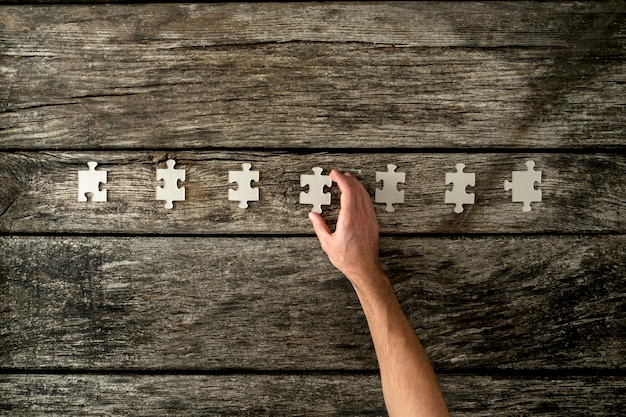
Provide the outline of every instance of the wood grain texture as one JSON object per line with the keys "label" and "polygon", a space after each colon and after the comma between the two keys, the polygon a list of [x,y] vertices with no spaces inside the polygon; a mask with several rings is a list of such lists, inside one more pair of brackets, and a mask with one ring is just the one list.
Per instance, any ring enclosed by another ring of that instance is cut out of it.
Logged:
{"label": "wood grain texture", "polygon": [[[89,237],[1,237],[0,242],[0,335],[0,367],[7,369],[77,369],[224,370],[235,369],[278,370],[376,370],[376,361],[364,316],[349,283],[330,264],[315,238]],[[626,238],[622,236],[572,237],[388,238],[381,242],[382,267],[391,275],[397,295],[438,370],[626,369],[626,273]]]}
{"label": "wood grain texture", "polygon": [[[0,196],[0,232],[41,232],[195,234],[272,234],[313,233],[307,215],[312,206],[299,204],[299,193],[307,189],[300,186],[300,175],[313,173],[310,168],[320,166],[328,173],[332,167],[349,171],[362,180],[372,196],[384,184],[375,182],[377,171],[387,171],[387,163],[397,164],[396,172],[406,172],[406,182],[398,186],[405,191],[405,204],[397,204],[395,213],[384,212],[385,204],[376,204],[382,233],[624,232],[626,225],[626,156],[615,154],[469,154],[321,153],[307,154],[260,152],[89,152],[0,153],[0,176],[3,186]],[[531,212],[522,212],[522,203],[511,202],[511,192],[504,189],[504,180],[511,180],[511,171],[525,171],[528,159],[536,162],[535,170],[542,170],[542,203],[531,203]],[[156,168],[164,168],[166,158],[175,158],[178,168],[186,169],[186,202],[176,202],[172,210],[163,209],[164,202],[155,200]],[[466,163],[465,172],[476,173],[476,186],[466,191],[475,193],[477,201],[461,214],[454,213],[454,204],[445,204],[445,178],[446,172],[456,172],[454,165],[459,162]],[[228,183],[228,170],[240,170],[243,162],[252,163],[252,169],[260,170],[260,201],[251,203],[248,209],[240,209],[237,202],[228,201],[228,189],[237,187]],[[86,162],[96,160],[99,169],[108,171],[108,203],[80,203],[77,199],[77,171],[88,169]],[[331,223],[336,220],[339,204],[339,193],[336,185],[332,187],[333,205],[325,208],[325,215]]]}
{"label": "wood grain texture", "polygon": [[[376,205],[382,231],[381,256],[402,305],[432,359],[454,416],[614,416],[624,414],[626,391],[626,155],[626,2],[438,2],[155,4],[116,4],[118,0],[75,6],[64,0],[0,1],[0,415],[20,416],[385,415],[374,352],[363,313],[349,283],[329,264],[305,216],[311,207],[298,204],[301,176],[317,166],[351,171],[374,195],[375,173],[394,163],[406,174],[405,201],[391,214]],[[543,200],[525,214],[502,185],[530,159],[543,174]],[[155,199],[156,173],[170,157],[187,170],[187,199],[168,211]],[[245,161],[261,172],[261,201],[244,210],[228,200],[228,170],[238,170]],[[459,162],[476,175],[476,203],[458,215],[444,201],[445,177]],[[93,159],[108,173],[108,203],[77,203],[77,172]],[[323,212],[331,225],[337,220],[339,192],[333,187],[333,205]]]}
{"label": "wood grain texture", "polygon": [[416,3],[320,4],[133,5],[30,7],[1,7],[0,14],[0,149],[181,148],[528,148],[623,148],[626,120],[625,7],[622,2],[581,4],[559,3],[464,3]]}
{"label": "wood grain texture", "polygon": [[[245,416],[268,415],[323,416],[386,416],[377,375],[262,375],[200,376],[178,375],[70,375],[0,375],[0,409],[16,417],[41,415],[92,416],[131,415],[140,417],[157,415],[180,416]],[[619,377],[514,378],[458,375],[444,375],[439,378],[450,408],[454,416],[513,416],[526,415],[551,416],[616,416],[621,414],[625,405],[626,380]]]}

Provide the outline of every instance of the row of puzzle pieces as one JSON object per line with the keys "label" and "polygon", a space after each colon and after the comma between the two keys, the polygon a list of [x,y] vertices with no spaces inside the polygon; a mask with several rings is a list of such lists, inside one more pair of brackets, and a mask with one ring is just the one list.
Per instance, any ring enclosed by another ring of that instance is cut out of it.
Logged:
{"label": "row of puzzle pieces", "polygon": [[[534,171],[534,161],[526,161],[527,171],[512,171],[512,181],[504,180],[504,189],[512,192],[512,202],[523,202],[522,211],[527,212],[531,210],[530,202],[542,202],[542,194],[540,189],[535,189],[535,183],[541,183],[542,171]],[[457,172],[445,174],[445,185],[452,184],[452,189],[445,191],[445,204],[455,204],[454,213],[463,213],[463,204],[474,204],[476,194],[467,192],[466,187],[475,187],[475,174],[463,172],[465,165],[459,162],[455,167]],[[173,201],[185,201],[185,187],[179,187],[179,181],[185,182],[185,169],[174,169],[176,162],[171,159],[166,162],[167,169],[156,169],[156,179],[163,182],[162,186],[156,186],[156,200],[165,201],[164,208],[173,209]],[[324,191],[325,187],[331,187],[332,183],[329,175],[322,175],[323,169],[319,167],[313,167],[314,175],[301,175],[301,187],[308,187],[308,191],[300,193],[299,203],[313,205],[312,212],[322,213],[322,205],[331,205],[331,194]],[[251,186],[251,181],[259,182],[259,171],[252,171],[250,163],[242,163],[242,171],[228,171],[228,183],[237,183],[237,189],[229,189],[228,201],[239,201],[239,208],[247,208],[250,201],[259,201],[259,188]],[[404,204],[404,190],[398,190],[398,183],[405,183],[405,173],[396,171],[397,165],[387,164],[387,172],[376,172],[376,181],[383,183],[382,189],[375,189],[375,202],[386,204],[385,210],[389,212],[395,211],[393,204]],[[78,202],[87,202],[89,193],[93,202],[107,202],[107,189],[101,190],[101,184],[107,184],[107,171],[96,170],[97,162],[91,161],[87,163],[89,171],[78,171]]]}

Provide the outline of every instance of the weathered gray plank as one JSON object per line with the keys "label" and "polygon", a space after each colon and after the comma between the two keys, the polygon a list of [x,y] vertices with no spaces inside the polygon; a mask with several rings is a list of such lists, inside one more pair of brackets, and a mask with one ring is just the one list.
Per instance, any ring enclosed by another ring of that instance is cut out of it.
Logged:
{"label": "weathered gray plank", "polygon": [[[100,6],[79,5],[39,7],[3,7],[3,22],[10,23],[3,29],[14,31],[28,39],[42,32],[58,35],[45,41],[53,43],[67,41],[72,45],[83,40],[73,38],[71,34],[82,33],[96,47],[110,47],[102,38],[102,31],[119,44],[140,41],[165,46],[198,46],[198,39],[206,46],[276,42],[287,42],[297,40],[317,42],[354,42],[403,46],[432,47],[466,46],[475,47],[584,47],[581,38],[597,42],[607,41],[606,34],[623,35],[624,6],[620,1],[573,3],[565,1],[539,5],[531,1],[487,3],[471,1],[461,4],[442,2],[370,2],[366,5],[346,2],[327,2],[323,4],[312,2],[273,4],[250,3],[228,4],[160,4]],[[617,35],[617,42],[624,41]],[[121,28],[114,24],[124,24]]]}
{"label": "weathered gray plank", "polygon": [[[1,237],[0,242],[0,367],[15,369],[179,369],[208,370],[237,368],[267,370],[377,369],[366,322],[350,285],[329,263],[315,238],[223,238]],[[626,235],[614,236],[576,237],[385,238],[380,245],[383,265],[393,279],[400,300],[438,369],[626,369]]]}
{"label": "weathered gray plank", "polygon": [[[41,152],[37,153],[0,153],[0,231],[8,232],[153,233],[205,233],[218,234],[241,233],[313,233],[306,214],[312,206],[299,204],[300,175],[313,173],[311,167],[322,166],[327,174],[332,167],[350,171],[363,180],[371,194],[382,184],[375,181],[377,171],[386,171],[388,163],[397,164],[397,172],[406,172],[406,182],[398,187],[405,191],[405,204],[397,204],[395,213],[385,212],[385,204],[376,204],[382,231],[386,233],[531,232],[625,232],[626,160],[625,155],[583,154],[396,154],[353,153],[329,154],[202,152],[147,153],[143,152]],[[522,212],[522,203],[512,202],[511,192],[504,189],[504,180],[511,180],[511,171],[526,171],[526,160],[536,161],[535,170],[542,170],[542,203],[531,203],[531,212]],[[165,210],[163,202],[155,200],[156,168],[165,168],[164,160],[169,157],[177,159],[177,168],[186,168],[186,202],[175,202],[172,210]],[[476,187],[467,190],[476,193],[476,204],[467,206],[462,214],[454,213],[454,204],[445,204],[445,178],[446,172],[455,173],[455,163],[466,163],[465,172],[476,173]],[[259,184],[261,201],[251,203],[247,209],[240,209],[237,202],[228,201],[228,189],[237,187],[228,183],[228,170],[241,170],[241,162],[250,162],[260,173]],[[77,198],[77,171],[88,169],[86,162],[92,160],[100,162],[98,169],[108,170],[108,203],[78,203]],[[333,186],[333,207],[325,207],[329,222],[336,218],[339,201],[337,187]]]}
{"label": "weathered gray plank", "polygon": [[217,147],[306,148],[368,147],[512,148],[541,147],[556,148],[623,147],[626,126],[625,6],[620,2],[584,4],[554,3],[538,5],[534,3],[300,4],[154,5],[110,6],[6,7],[0,8],[0,72],[4,84],[0,94],[0,148],[15,149],[156,147],[179,148]]}
{"label": "weathered gray plank", "polygon": [[[41,415],[86,416],[101,416],[122,415],[145,416],[161,415],[176,416],[237,415],[357,416],[386,416],[378,378],[374,375],[244,375],[205,376],[173,375],[156,376],[146,375],[71,375],[0,375],[0,410],[16,417]],[[456,375],[442,375],[440,381],[452,413],[459,416],[511,416],[528,415],[551,416],[620,416],[625,406],[626,381],[619,377],[584,377],[520,378]]]}

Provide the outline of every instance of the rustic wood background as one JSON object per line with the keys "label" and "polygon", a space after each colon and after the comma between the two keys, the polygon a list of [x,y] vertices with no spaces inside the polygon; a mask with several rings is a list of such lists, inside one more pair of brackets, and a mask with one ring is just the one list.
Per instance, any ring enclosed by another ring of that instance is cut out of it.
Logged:
{"label": "rustic wood background", "polygon": [[[391,163],[406,174],[405,201],[391,214],[376,204],[382,231],[381,256],[401,302],[434,363],[452,413],[461,416],[618,416],[626,407],[626,11],[625,2],[405,3],[157,4],[69,4],[65,1],[1,1],[0,6],[0,414],[9,416],[214,415],[385,415],[375,356],[364,317],[350,285],[327,261],[305,216],[310,206],[299,205],[300,177],[316,166],[350,170],[374,193],[376,173]],[[502,185],[530,159],[541,172],[543,200],[525,214]],[[459,215],[444,201],[445,177],[459,161],[476,174],[476,202]],[[167,210],[155,199],[156,171],[170,157],[186,170],[186,200]],[[228,200],[228,170],[238,170],[245,161],[260,171],[260,200],[244,210]],[[77,174],[92,159],[108,172],[107,203],[77,203]],[[330,223],[337,221],[338,191],[333,187],[333,204],[323,212]]]}

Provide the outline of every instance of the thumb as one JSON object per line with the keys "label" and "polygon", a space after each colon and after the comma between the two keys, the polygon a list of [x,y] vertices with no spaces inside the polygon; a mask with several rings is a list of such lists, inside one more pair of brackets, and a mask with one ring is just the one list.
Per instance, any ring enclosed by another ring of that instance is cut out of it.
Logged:
{"label": "thumb", "polygon": [[319,213],[310,212],[308,216],[313,226],[313,228],[317,236],[320,241],[327,238],[331,233],[329,228],[326,222],[321,215],[317,214]]}

